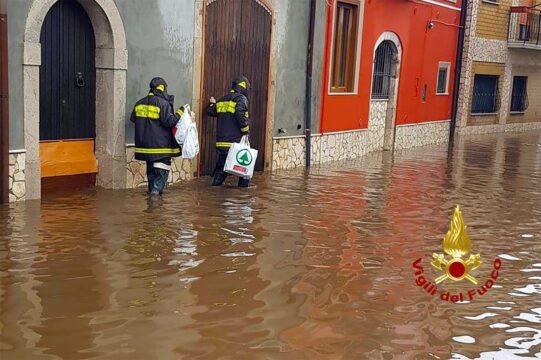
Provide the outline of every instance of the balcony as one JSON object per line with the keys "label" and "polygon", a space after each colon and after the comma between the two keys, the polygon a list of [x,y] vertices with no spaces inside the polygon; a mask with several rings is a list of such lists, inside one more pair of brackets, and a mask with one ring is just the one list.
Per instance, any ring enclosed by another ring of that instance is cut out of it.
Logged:
{"label": "balcony", "polygon": [[509,48],[524,48],[541,50],[541,37],[540,33],[541,25],[541,10],[535,8],[523,6],[515,6],[510,9],[509,20],[508,45]]}

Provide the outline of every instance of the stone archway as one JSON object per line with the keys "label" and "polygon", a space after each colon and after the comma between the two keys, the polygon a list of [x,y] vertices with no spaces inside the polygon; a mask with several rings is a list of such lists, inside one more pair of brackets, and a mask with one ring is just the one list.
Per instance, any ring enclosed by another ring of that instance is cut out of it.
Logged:
{"label": "stone archway", "polygon": [[[376,149],[392,150],[394,146],[396,110],[397,106],[399,78],[402,49],[400,40],[397,34],[393,32],[383,32],[374,45],[372,80],[372,94],[370,108],[369,126],[370,144]],[[381,87],[386,90],[382,97],[375,96],[374,92],[377,87],[373,84],[376,80],[375,71],[376,73],[378,50],[387,45],[390,50],[390,61],[388,84]]]}
{"label": "stone archway", "polygon": [[[127,61],[126,38],[123,24],[118,10],[113,0],[78,0],[89,16],[94,30],[96,45],[96,131],[95,154],[99,162],[98,185],[107,188],[126,188],[125,114]],[[25,181],[26,185],[26,200],[41,198],[41,178],[39,146],[39,101],[41,54],[40,39],[41,29],[47,13],[58,0],[33,0],[26,21],[23,48],[23,106],[24,136],[26,152]]]}

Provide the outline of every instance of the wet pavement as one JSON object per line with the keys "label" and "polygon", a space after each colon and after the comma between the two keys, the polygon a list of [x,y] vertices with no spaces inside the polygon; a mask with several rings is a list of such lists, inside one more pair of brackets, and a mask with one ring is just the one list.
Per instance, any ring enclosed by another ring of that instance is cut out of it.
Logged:
{"label": "wet pavement", "polygon": [[[0,210],[0,359],[6,359],[475,359],[541,358],[541,133],[484,136],[460,141],[449,156],[445,145],[397,152],[372,154],[360,160],[322,165],[306,174],[302,169],[255,176],[256,187],[245,191],[230,187],[219,189],[209,187],[207,177],[170,189],[162,201],[148,202],[141,189],[132,191],[91,190],[80,194],[62,194]],[[434,279],[442,273],[430,266],[432,253],[442,253],[442,240],[456,204],[461,206],[474,253],[480,253],[483,265],[473,273],[481,283],[444,281],[434,297],[415,284],[413,262],[421,257],[426,278]],[[459,305],[441,299],[438,292],[463,293],[482,285],[491,275],[495,258],[501,261],[498,278],[487,292]]]}

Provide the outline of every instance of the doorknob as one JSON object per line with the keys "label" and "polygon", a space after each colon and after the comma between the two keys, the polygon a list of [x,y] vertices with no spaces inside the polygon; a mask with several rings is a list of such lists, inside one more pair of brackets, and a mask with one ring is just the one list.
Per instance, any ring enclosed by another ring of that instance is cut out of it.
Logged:
{"label": "doorknob", "polygon": [[82,72],[77,72],[76,75],[76,81],[75,79],[76,85],[77,87],[81,88],[85,86],[85,81]]}

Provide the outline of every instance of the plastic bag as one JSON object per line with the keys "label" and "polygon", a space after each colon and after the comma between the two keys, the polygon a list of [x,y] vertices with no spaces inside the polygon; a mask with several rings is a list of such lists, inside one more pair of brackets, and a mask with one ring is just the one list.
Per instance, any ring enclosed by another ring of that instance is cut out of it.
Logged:
{"label": "plastic bag", "polygon": [[184,140],[184,143],[182,147],[182,158],[192,159],[198,155],[199,151],[199,146],[197,126],[196,126],[195,122],[191,122],[191,123],[188,127],[186,136]]}
{"label": "plastic bag", "polygon": [[224,169],[224,171],[230,174],[236,175],[246,179],[252,178],[258,154],[258,150],[250,148],[248,136],[244,135],[239,143],[233,143],[229,150]]}
{"label": "plastic bag", "polygon": [[193,121],[190,114],[191,112],[189,105],[184,105],[184,112],[182,116],[178,122],[173,130],[173,133],[175,137],[176,142],[183,147],[185,139],[187,135],[189,126],[193,123]]}

